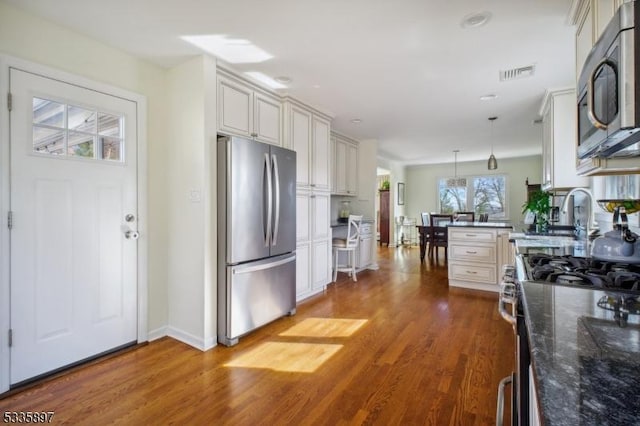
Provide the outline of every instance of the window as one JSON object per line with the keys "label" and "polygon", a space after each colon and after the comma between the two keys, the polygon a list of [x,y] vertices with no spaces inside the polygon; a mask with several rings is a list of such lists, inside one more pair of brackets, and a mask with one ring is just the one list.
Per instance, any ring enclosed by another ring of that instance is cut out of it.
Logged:
{"label": "window", "polygon": [[478,215],[482,213],[488,213],[491,218],[505,218],[507,214],[506,185],[506,176],[502,175],[490,175],[488,176],[477,176],[466,178],[439,178],[438,182],[439,204],[441,213],[453,213],[459,211],[473,211]]}
{"label": "window", "polygon": [[98,111],[94,109],[61,103],[55,101],[34,97],[32,104],[32,126],[33,132],[32,136],[33,152],[58,156],[65,156],[122,162],[123,160],[121,152],[124,144],[124,118],[119,116]]}

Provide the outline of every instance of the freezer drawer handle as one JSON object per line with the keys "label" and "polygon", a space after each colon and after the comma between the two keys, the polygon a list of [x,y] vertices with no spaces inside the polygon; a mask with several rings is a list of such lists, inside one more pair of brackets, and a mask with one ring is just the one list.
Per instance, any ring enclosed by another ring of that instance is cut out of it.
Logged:
{"label": "freezer drawer handle", "polygon": [[295,261],[295,256],[262,265],[253,266],[240,269],[232,269],[232,273],[236,275],[241,274],[259,271],[261,270],[270,269],[274,267],[278,266]]}
{"label": "freezer drawer handle", "polygon": [[513,382],[512,376],[507,376],[502,379],[499,384],[498,389],[497,403],[496,414],[496,426],[503,426],[504,416],[504,410],[505,390],[506,386]]}

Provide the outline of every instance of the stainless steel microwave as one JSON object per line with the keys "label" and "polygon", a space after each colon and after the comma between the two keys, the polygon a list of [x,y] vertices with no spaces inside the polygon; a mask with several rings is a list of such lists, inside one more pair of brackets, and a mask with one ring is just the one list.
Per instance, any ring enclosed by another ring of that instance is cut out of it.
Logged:
{"label": "stainless steel microwave", "polygon": [[577,156],[579,160],[595,158],[640,157],[640,12],[634,1],[622,4],[587,57],[578,81],[577,113],[578,125],[578,139]]}

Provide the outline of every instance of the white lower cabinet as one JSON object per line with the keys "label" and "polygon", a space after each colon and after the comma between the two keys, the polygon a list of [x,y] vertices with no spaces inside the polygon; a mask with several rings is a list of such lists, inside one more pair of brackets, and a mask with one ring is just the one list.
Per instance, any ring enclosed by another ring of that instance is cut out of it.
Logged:
{"label": "white lower cabinet", "polygon": [[448,234],[448,248],[449,252],[448,265],[449,286],[470,288],[497,292],[499,288],[498,283],[503,262],[509,262],[508,229],[504,229],[469,227],[449,227]]}
{"label": "white lower cabinet", "polygon": [[310,272],[311,274],[310,249],[310,242],[298,244],[296,248],[296,295],[298,300],[302,296],[310,294],[312,290]]}
{"label": "white lower cabinet", "polygon": [[296,192],[296,231],[297,247],[296,280],[296,300],[300,300],[322,291],[331,280],[331,234],[329,218],[330,212],[330,196],[328,191],[311,191],[304,189]]}
{"label": "white lower cabinet", "polygon": [[373,237],[374,236],[370,235],[365,237],[361,237],[360,241],[357,268],[360,269],[368,267],[372,264],[372,251],[374,243],[373,242]]}
{"label": "white lower cabinet", "polygon": [[331,279],[331,263],[330,261],[331,257],[330,253],[331,249],[331,241],[327,240],[313,242],[311,247],[312,251],[312,265],[311,269],[312,273],[312,292],[322,291]]}

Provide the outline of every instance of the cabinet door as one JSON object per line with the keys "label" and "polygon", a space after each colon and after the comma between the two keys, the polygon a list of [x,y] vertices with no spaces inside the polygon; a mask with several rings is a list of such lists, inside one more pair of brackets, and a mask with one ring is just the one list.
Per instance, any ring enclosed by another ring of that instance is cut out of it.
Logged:
{"label": "cabinet door", "polygon": [[347,194],[347,144],[340,140],[336,140],[335,152],[336,184],[336,194]]}
{"label": "cabinet door", "polygon": [[310,182],[311,140],[311,123],[312,115],[310,112],[295,106],[291,106],[289,121],[289,131],[291,147],[297,154],[297,186],[309,187]]}
{"label": "cabinet door", "polygon": [[300,300],[310,293],[312,288],[311,283],[311,256],[310,243],[305,243],[296,246],[296,300]]}
{"label": "cabinet door", "polygon": [[560,91],[552,96],[553,101],[552,110],[552,122],[553,131],[551,147],[553,159],[551,163],[551,175],[552,187],[556,189],[560,188],[589,187],[589,178],[578,176],[576,167],[577,131],[576,127],[577,119],[576,97],[574,89],[566,91]]}
{"label": "cabinet door", "polygon": [[330,190],[330,126],[329,122],[319,117],[313,116],[312,136],[313,146],[311,158],[312,162],[311,167],[312,176],[311,177],[311,185],[317,189]]}
{"label": "cabinet door", "polygon": [[311,195],[312,211],[312,240],[325,239],[330,237],[330,196],[328,192],[326,193],[315,193]]}
{"label": "cabinet door", "polygon": [[312,264],[311,268],[312,276],[312,288],[315,290],[322,288],[327,285],[330,281],[331,258],[330,253],[330,240],[322,240],[320,241],[313,241],[311,248],[311,260]]}
{"label": "cabinet door", "polygon": [[593,13],[595,18],[594,21],[594,27],[595,33],[593,38],[595,42],[600,37],[607,25],[609,23],[618,7],[617,2],[613,0],[593,0],[594,9]]}
{"label": "cabinet door", "polygon": [[254,134],[257,140],[279,146],[282,145],[281,134],[282,110],[282,104],[278,99],[255,91],[254,96]]}
{"label": "cabinet door", "polygon": [[336,159],[336,137],[331,137],[330,155],[332,160],[330,163],[331,194],[337,194],[337,185],[336,178],[337,180]]}
{"label": "cabinet door", "polygon": [[253,93],[251,89],[221,77],[218,80],[218,130],[223,133],[238,135],[247,137],[251,137],[253,122]]}
{"label": "cabinet door", "polygon": [[593,12],[590,1],[587,1],[584,12],[583,13],[578,20],[576,35],[576,79],[578,79],[582,70],[585,61],[594,43],[593,18]]}
{"label": "cabinet door", "polygon": [[346,147],[347,152],[346,159],[347,157],[346,168],[346,193],[353,196],[357,195],[358,162],[358,147],[352,144],[347,144]]}
{"label": "cabinet door", "polygon": [[311,214],[311,200],[309,192],[296,192],[296,239],[297,243],[310,241],[311,231],[310,220],[312,219]]}

